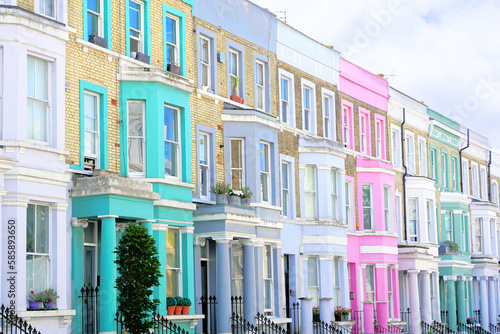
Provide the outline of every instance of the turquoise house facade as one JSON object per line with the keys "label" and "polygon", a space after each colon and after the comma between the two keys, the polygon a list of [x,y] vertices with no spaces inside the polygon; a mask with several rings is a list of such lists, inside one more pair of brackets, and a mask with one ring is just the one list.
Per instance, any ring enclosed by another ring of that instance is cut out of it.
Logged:
{"label": "turquoise house facade", "polygon": [[[72,212],[72,274],[74,307],[77,311],[73,324],[73,333],[88,332],[87,324],[81,319],[86,319],[89,312],[96,312],[99,321],[93,321],[96,332],[111,332],[116,330],[115,314],[117,310],[117,292],[115,288],[116,270],[114,250],[128,224],[135,222],[146,226],[155,240],[159,255],[162,276],[159,286],[155,288],[154,297],[159,299],[158,314],[166,314],[166,299],[170,296],[188,297],[194,304],[193,217],[195,206],[192,201],[191,158],[191,122],[190,97],[192,86],[187,78],[152,67],[145,71],[141,67],[121,66],[118,75],[119,86],[120,128],[120,173],[107,171],[108,159],[105,148],[100,151],[100,169],[85,171],[85,165],[71,167],[75,170],[70,192]],[[99,296],[93,310],[89,311],[82,306],[82,288],[99,287]],[[195,326],[201,316],[194,315],[194,306],[190,316],[168,318],[188,331]],[[110,144],[101,142],[103,148]],[[106,133],[107,129],[101,128],[101,132]]]}

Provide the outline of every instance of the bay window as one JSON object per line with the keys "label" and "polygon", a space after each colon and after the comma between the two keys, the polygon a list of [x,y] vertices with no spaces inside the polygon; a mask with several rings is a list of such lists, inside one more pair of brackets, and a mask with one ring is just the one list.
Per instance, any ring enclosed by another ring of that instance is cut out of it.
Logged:
{"label": "bay window", "polygon": [[478,253],[481,253],[483,248],[482,245],[482,222],[482,218],[476,218],[475,225],[475,235],[476,247],[475,251]]}
{"label": "bay window", "polygon": [[45,60],[28,55],[27,60],[27,138],[33,140],[43,142],[48,142],[49,114],[49,97],[50,93],[49,84],[49,62]]}
{"label": "bay window", "polygon": [[173,297],[178,296],[182,294],[181,285],[182,280],[181,277],[181,255],[180,230],[173,228],[168,228],[166,232],[166,281],[167,297]]}
{"label": "bay window", "polygon": [[165,175],[169,176],[180,177],[180,171],[181,167],[180,162],[180,137],[179,110],[168,106],[164,106],[164,147]]}
{"label": "bay window", "polygon": [[127,104],[128,112],[128,171],[129,175],[141,176],[145,176],[145,136],[144,127],[145,105],[145,101],[137,101],[129,100]]}
{"label": "bay window", "polygon": [[306,166],[304,170],[305,182],[304,181],[305,193],[305,218],[315,218],[316,216],[316,172],[314,166]]}
{"label": "bay window", "polygon": [[49,287],[50,261],[50,242],[49,233],[50,229],[49,210],[48,206],[33,204],[28,204],[27,210],[26,243],[26,291],[35,291],[35,293],[41,292]]}
{"label": "bay window", "polygon": [[417,242],[418,240],[418,227],[417,225],[419,220],[418,219],[418,199],[416,198],[409,198],[408,201],[408,206],[407,210],[408,216],[408,240],[411,242]]}
{"label": "bay window", "polygon": [[453,223],[452,214],[450,211],[446,211],[445,213],[445,217],[444,222],[445,228],[444,235],[445,241],[454,241],[453,232]]}
{"label": "bay window", "polygon": [[391,222],[392,224],[391,207],[391,188],[387,186],[384,186],[383,190],[384,200],[384,213],[385,231],[390,232],[392,229]]}
{"label": "bay window", "polygon": [[337,215],[338,209],[338,196],[337,191],[338,193],[337,186],[337,173],[335,169],[332,169],[330,173],[331,183],[331,203],[332,217],[333,221],[338,219],[338,213]]}

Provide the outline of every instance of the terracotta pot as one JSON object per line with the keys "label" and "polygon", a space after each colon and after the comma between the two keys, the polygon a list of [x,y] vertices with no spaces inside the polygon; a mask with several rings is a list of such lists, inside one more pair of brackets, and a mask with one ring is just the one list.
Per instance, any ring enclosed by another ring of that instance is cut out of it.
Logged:
{"label": "terracotta pot", "polygon": [[182,310],[182,314],[185,315],[189,314],[189,312],[190,306],[183,306]]}
{"label": "terracotta pot", "polygon": [[240,97],[233,95],[231,95],[230,98],[231,100],[241,104],[244,104],[244,99]]}
{"label": "terracotta pot", "polygon": [[176,305],[174,314],[176,315],[180,315],[182,312],[182,310],[183,306],[177,306]]}
{"label": "terracotta pot", "polygon": [[167,314],[169,315],[173,315],[175,311],[176,307],[177,306],[168,306],[167,309]]}

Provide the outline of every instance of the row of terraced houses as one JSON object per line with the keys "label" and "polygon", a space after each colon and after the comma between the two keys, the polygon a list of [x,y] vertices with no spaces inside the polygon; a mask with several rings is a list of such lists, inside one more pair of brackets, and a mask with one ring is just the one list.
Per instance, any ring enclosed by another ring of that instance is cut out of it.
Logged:
{"label": "row of terraced houses", "polygon": [[[500,312],[499,283],[500,229],[498,186],[500,179],[500,152],[489,145],[488,139],[445,116],[420,101],[389,86],[383,76],[373,74],[343,58],[334,47],[323,45],[276,18],[274,14],[246,0],[0,0],[0,130],[1,302],[44,333],[115,333],[117,306],[115,248],[127,225],[134,221],[146,226],[156,241],[163,276],[154,294],[160,301],[158,312],[166,315],[166,297],[183,296],[194,301],[189,314],[168,318],[191,333],[232,333],[233,311],[252,324],[260,313],[274,323],[306,333],[313,333],[312,308],[319,306],[321,321],[335,325],[334,310],[337,305],[352,309],[349,320],[335,324],[357,334],[394,330],[421,333],[421,323],[444,323],[456,333],[460,324],[473,323],[487,331],[495,331]],[[219,203],[209,189],[219,181],[238,191],[247,186],[253,193],[250,206]],[[59,293],[56,310],[29,310],[29,295],[52,287]],[[99,297],[88,302],[81,289],[99,287]]]}

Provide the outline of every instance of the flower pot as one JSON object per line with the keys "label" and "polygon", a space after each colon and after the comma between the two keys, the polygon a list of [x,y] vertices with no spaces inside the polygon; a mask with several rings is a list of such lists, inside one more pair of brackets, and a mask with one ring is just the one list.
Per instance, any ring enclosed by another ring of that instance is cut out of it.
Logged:
{"label": "flower pot", "polygon": [[313,314],[313,322],[320,322],[320,314]]}
{"label": "flower pot", "polygon": [[38,309],[39,307],[39,302],[29,301],[29,308],[32,309]]}
{"label": "flower pot", "polygon": [[252,198],[241,198],[241,202],[242,206],[246,207],[250,207],[251,199]]}
{"label": "flower pot", "polygon": [[178,75],[181,75],[182,70],[181,67],[173,64],[168,64],[167,67],[167,71]]}
{"label": "flower pot", "polygon": [[46,303],[46,307],[47,309],[51,309],[55,308],[54,302],[50,301]]}
{"label": "flower pot", "polygon": [[228,204],[228,199],[226,194],[216,194],[216,204]]}
{"label": "flower pot", "polygon": [[177,306],[176,305],[174,314],[177,315],[181,315],[183,306]]}
{"label": "flower pot", "polygon": [[237,206],[241,206],[241,198],[239,196],[235,195],[231,195],[229,198],[229,204],[232,205]]}
{"label": "flower pot", "polygon": [[167,315],[173,315],[175,311],[176,307],[177,306],[168,306],[167,309]]}
{"label": "flower pot", "polygon": [[235,95],[231,95],[230,98],[230,100],[234,101],[241,104],[244,104],[244,99]]}
{"label": "flower pot", "polygon": [[189,312],[190,306],[183,306],[182,309],[182,314],[185,315],[189,314]]}
{"label": "flower pot", "polygon": [[348,321],[349,319],[349,314],[342,314],[341,317],[341,321]]}
{"label": "flower pot", "polygon": [[341,314],[335,314],[334,317],[335,317],[335,321],[341,321]]}

